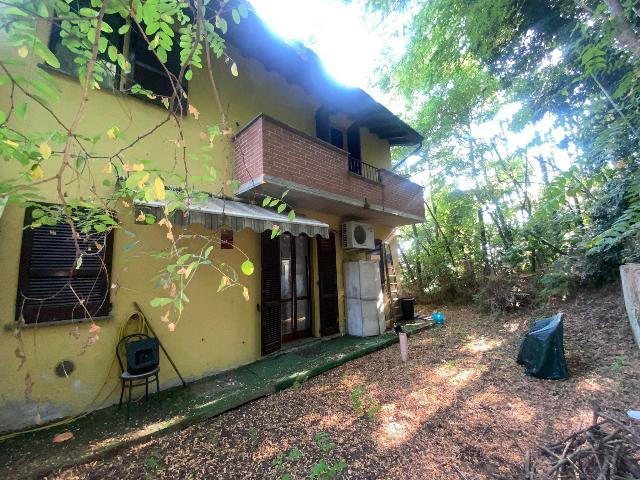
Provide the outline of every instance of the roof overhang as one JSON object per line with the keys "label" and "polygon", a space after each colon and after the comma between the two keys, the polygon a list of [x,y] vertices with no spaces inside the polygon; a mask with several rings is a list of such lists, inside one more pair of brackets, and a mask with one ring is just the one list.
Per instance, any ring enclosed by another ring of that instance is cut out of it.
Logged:
{"label": "roof overhang", "polygon": [[[329,238],[329,225],[320,221],[304,217],[296,216],[294,220],[289,220],[288,216],[260,206],[229,199],[212,197],[203,202],[190,205],[187,211],[175,210],[168,216],[173,225],[185,228],[193,224],[201,224],[210,230],[227,229],[238,231],[249,229],[259,233],[270,230],[277,225],[282,232],[288,232],[294,235],[304,234],[312,237],[319,235],[325,238]],[[136,206],[142,207],[157,218],[165,217],[166,202],[146,202],[136,201]]]}
{"label": "roof overhang", "polygon": [[225,39],[238,48],[243,56],[254,58],[263,64],[267,70],[279,73],[290,83],[298,85],[315,98],[332,113],[342,113],[381,138],[386,140],[392,145],[415,145],[421,143],[424,137],[361,89],[345,86],[334,80],[325,70],[318,56],[311,50],[300,44],[289,44],[268,28],[265,24],[254,12],[250,12],[249,16],[238,24],[230,21]]}

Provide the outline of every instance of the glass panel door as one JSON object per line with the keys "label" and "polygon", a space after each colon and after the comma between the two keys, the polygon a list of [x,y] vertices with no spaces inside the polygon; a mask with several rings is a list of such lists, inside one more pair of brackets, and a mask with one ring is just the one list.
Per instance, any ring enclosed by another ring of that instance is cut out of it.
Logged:
{"label": "glass panel door", "polygon": [[296,237],[286,233],[280,236],[281,296],[282,341],[287,341],[311,335],[311,309],[309,292],[310,276],[310,245],[309,238],[303,235]]}
{"label": "glass panel door", "polygon": [[291,250],[291,236],[288,234],[283,234],[280,238],[281,290],[281,311],[282,333],[283,338],[286,338],[293,334],[293,296],[292,273]]}
{"label": "glass panel door", "polygon": [[296,266],[295,270],[296,278],[296,332],[299,334],[310,333],[311,327],[309,301],[309,250],[309,237],[301,235],[295,238],[295,246]]}

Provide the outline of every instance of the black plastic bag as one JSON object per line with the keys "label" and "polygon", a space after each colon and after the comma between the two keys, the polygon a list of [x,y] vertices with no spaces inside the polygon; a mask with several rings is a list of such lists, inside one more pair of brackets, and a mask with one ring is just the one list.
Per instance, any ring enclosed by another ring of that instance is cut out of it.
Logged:
{"label": "black plastic bag", "polygon": [[537,378],[558,380],[568,378],[569,374],[565,359],[563,341],[563,324],[564,314],[560,313],[555,316],[536,321],[529,329],[521,345],[517,361],[526,366],[526,373]]}

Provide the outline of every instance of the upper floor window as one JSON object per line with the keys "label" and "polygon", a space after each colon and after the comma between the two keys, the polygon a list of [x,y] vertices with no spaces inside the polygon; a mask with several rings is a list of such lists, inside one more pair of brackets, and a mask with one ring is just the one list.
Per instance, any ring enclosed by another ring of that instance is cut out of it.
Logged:
{"label": "upper floor window", "polygon": [[105,316],[110,312],[109,292],[113,243],[113,233],[101,232],[79,233],[78,244],[80,248],[81,260],[77,259],[76,244],[73,238],[71,226],[63,221],[53,225],[44,225],[32,228],[43,214],[42,210],[37,207],[28,207],[25,213],[25,227],[22,240],[16,310],[16,320],[24,319],[25,323],[49,322]]}
{"label": "upper floor window", "polygon": [[[348,151],[350,156],[359,160],[361,159],[360,134],[359,126],[354,122],[349,128],[345,129],[332,124],[329,111],[323,108],[317,110],[315,117],[316,121],[316,137],[341,149]],[[346,138],[346,149],[345,146],[345,136]]]}
{"label": "upper floor window", "polygon": [[337,128],[331,126],[330,131],[330,143],[338,148],[343,149],[344,147],[343,135],[343,131]]}
{"label": "upper floor window", "polygon": [[[133,85],[137,84],[159,96],[170,97],[174,90],[170,79],[167,74],[167,70],[177,78],[181,69],[180,60],[180,50],[177,32],[173,38],[173,48],[168,52],[166,62],[162,65],[139,32],[137,25],[132,25],[128,28],[124,28],[126,20],[116,14],[108,14],[103,18],[113,31],[108,33],[103,31],[100,35],[108,40],[108,46],[103,53],[98,53],[97,67],[94,73],[95,78],[102,88],[129,91]],[[60,70],[77,77],[87,63],[89,58],[83,58],[91,44],[86,35],[79,36],[68,21],[63,20],[53,24],[49,41],[49,46],[60,62]],[[127,58],[131,67],[130,73],[125,74],[121,63],[117,62],[112,47],[116,47],[116,52],[128,52]],[[70,5],[72,13],[77,13],[83,8],[91,8],[91,0],[71,0]],[[180,85],[186,91],[186,80]],[[177,97],[182,102],[182,94]]]}

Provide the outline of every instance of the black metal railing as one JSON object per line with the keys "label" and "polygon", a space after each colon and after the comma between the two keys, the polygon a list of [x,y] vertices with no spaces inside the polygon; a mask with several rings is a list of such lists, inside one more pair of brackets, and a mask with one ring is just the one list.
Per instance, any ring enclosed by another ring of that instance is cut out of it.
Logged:
{"label": "black metal railing", "polygon": [[357,158],[350,156],[349,155],[348,164],[349,171],[353,173],[361,176],[369,180],[380,183],[380,170],[377,168],[364,162]]}

